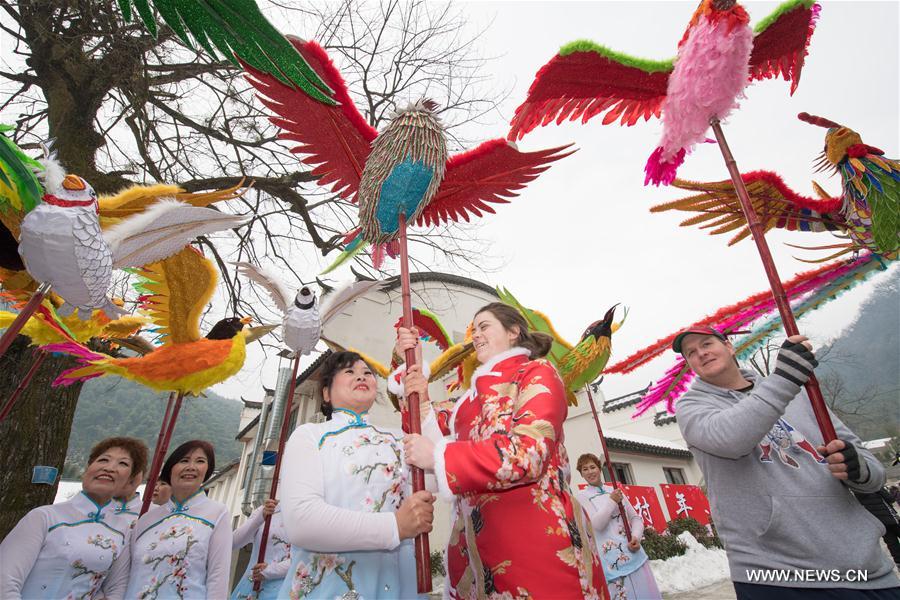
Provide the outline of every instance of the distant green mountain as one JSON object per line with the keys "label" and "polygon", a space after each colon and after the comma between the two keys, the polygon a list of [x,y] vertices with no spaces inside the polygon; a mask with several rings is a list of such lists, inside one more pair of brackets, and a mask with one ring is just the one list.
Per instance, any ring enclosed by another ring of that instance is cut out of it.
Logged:
{"label": "distant green mountain", "polygon": [[[82,470],[93,444],[106,437],[117,435],[133,436],[144,440],[152,454],[156,442],[168,395],[155,392],[139,384],[116,377],[104,377],[89,381],[83,386],[75,414],[67,452],[65,472],[66,476],[74,476]],[[240,401],[222,397],[208,390],[206,398],[185,398],[172,439],[170,450],[188,439],[204,439],[212,442],[216,450],[216,462],[219,467],[239,457],[240,445],[234,438],[237,433],[242,405]]]}
{"label": "distant green mountain", "polygon": [[816,352],[823,362],[817,371],[826,399],[833,398],[835,411],[863,440],[900,435],[900,271],[895,269],[891,277],[877,285],[872,295],[861,305],[857,319],[830,345]]}

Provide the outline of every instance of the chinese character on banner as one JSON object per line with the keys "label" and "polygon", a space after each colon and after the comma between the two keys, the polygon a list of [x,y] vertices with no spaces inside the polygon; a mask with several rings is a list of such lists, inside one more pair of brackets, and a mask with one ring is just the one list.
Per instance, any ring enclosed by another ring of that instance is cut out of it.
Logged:
{"label": "chinese character on banner", "polygon": [[690,485],[661,484],[660,487],[671,519],[690,517],[705,525],[710,524],[710,509],[708,501],[702,490],[698,486]]}
{"label": "chinese character on banner", "polygon": [[651,527],[658,532],[664,531],[666,527],[666,520],[655,489],[650,486],[628,485],[620,485],[629,502],[638,514],[642,517],[645,527]]}

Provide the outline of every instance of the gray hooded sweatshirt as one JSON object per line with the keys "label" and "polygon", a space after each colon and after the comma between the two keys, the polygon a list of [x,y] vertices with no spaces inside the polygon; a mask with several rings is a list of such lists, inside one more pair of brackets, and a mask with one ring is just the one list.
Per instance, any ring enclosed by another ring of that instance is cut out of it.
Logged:
{"label": "gray hooded sweatshirt", "polygon": [[[743,376],[755,385],[748,393],[722,388],[697,379],[676,406],[678,426],[705,476],[714,522],[725,547],[733,581],[790,587],[849,588],[887,588],[900,585],[893,571],[893,564],[878,542],[885,530],[882,524],[858,503],[849,491],[874,492],[881,488],[886,478],[883,467],[872,454],[862,447],[859,438],[832,414],[838,438],[854,444],[864,465],[862,482],[844,484],[832,476],[815,448],[821,444],[821,436],[805,390],[776,374],[764,378],[751,371],[741,369]],[[779,581],[754,579],[747,570],[774,569],[793,572]],[[837,570],[840,578],[810,581],[814,577],[793,574],[794,570]],[[866,569],[868,581],[850,581],[845,572]]]}

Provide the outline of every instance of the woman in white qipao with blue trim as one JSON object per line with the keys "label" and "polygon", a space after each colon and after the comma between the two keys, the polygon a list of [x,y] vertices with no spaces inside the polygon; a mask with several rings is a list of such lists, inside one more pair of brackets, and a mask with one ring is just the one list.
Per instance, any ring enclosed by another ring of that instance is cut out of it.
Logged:
{"label": "woman in white qipao with blue trim", "polygon": [[135,522],[132,534],[130,572],[126,598],[152,599],[172,598],[197,600],[224,599],[229,596],[229,582],[232,545],[232,536],[230,512],[226,506],[207,498],[201,487],[214,471],[215,457],[212,445],[207,441],[193,440],[180,445],[166,460],[160,476],[171,484],[172,494],[168,502],[152,508]]}
{"label": "woman in white qipao with blue trim", "polygon": [[[243,574],[237,582],[231,596],[231,600],[276,600],[291,563],[291,550],[284,527],[283,514],[277,500],[269,498],[252,512],[245,523],[233,532],[233,550],[238,550],[252,543],[250,560]],[[266,518],[270,514],[271,520],[266,547],[265,563],[255,563],[258,557]],[[254,593],[254,583],[260,580],[260,590]]]}
{"label": "woman in white qipao with blue trim", "polygon": [[127,582],[127,553],[130,519],[116,512],[112,497],[135,474],[146,469],[148,450],[142,441],[133,438],[115,437],[101,441],[91,451],[87,467],[82,477],[82,490],[68,501],[36,508],[27,514],[6,537],[0,545],[0,599],[57,599],[70,598],[89,599],[105,595],[110,598],[121,597]]}
{"label": "woman in white qipao with blue trim", "polygon": [[368,420],[368,412],[375,400],[377,391],[374,373],[357,353],[337,352],[328,357],[322,365],[323,411],[330,419],[323,423],[305,423],[294,431],[286,447],[279,491],[284,523],[292,549],[292,563],[278,598],[369,600],[417,597],[413,539],[416,534],[432,530],[434,496],[425,490],[412,496],[408,469],[403,458],[402,431],[373,426]]}

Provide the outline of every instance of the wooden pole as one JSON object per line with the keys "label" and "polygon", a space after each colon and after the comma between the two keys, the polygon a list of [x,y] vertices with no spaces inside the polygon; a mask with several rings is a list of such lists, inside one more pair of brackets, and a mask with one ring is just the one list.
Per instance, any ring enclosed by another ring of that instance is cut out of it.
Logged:
{"label": "wooden pole", "polygon": [[0,423],[2,423],[17,402],[22,393],[29,385],[32,379],[48,356],[49,355],[38,347],[34,353],[34,359],[31,366],[17,387],[10,396],[0,412]]}
{"label": "wooden pole", "polygon": [[[399,224],[399,238],[400,252],[402,313],[404,328],[413,329],[413,318],[411,302],[409,263],[408,257],[406,216],[401,214]],[[432,587],[429,538],[423,533],[416,536],[415,541],[415,553],[417,572],[417,585],[418,593],[431,593]],[[409,423],[410,433],[421,434],[421,417],[418,397],[418,393],[411,393],[407,399],[407,407],[409,414]],[[425,489],[423,469],[410,466],[414,493]],[[414,366],[416,362],[415,349],[408,349],[404,352],[407,368]]]}
{"label": "wooden pole", "polygon": [[153,492],[160,474],[161,469],[164,463],[164,458],[168,448],[181,406],[184,394],[183,392],[170,392],[166,410],[160,430],[150,469],[150,476],[144,490],[144,495],[140,515],[145,514],[151,504]]}
{"label": "wooden pole", "polygon": [[17,316],[0,338],[0,357],[3,356],[27,321],[37,309],[43,299],[50,290],[51,287],[49,283],[41,283],[24,307],[20,310]]}
{"label": "wooden pole", "polygon": [[[293,369],[285,403],[276,459],[270,491],[269,498],[274,499],[276,496],[285,445],[291,432],[289,427],[292,409],[292,403],[295,391],[300,361],[299,353],[294,360]],[[256,564],[265,562],[266,549],[271,525],[271,515],[266,515],[264,524]],[[253,590],[258,593],[262,586],[261,581],[253,581]]]}
{"label": "wooden pole", "polygon": [[[603,454],[609,473],[609,478],[611,486],[615,489],[618,485],[611,459],[599,419],[598,414],[592,394],[590,384],[587,384],[585,387],[599,437]],[[622,502],[618,502],[618,507],[626,537],[630,542],[631,538],[631,530],[626,511]]]}
{"label": "wooden pole", "polygon": [[[753,206],[734,158],[728,146],[718,118],[712,118],[710,123],[721,151],[740,202],[741,207],[758,250],[785,330],[788,336],[798,335],[799,331],[785,291],[778,274],[765,237],[765,232]],[[836,433],[815,375],[811,375],[805,386],[815,417],[826,445],[837,438]]]}

